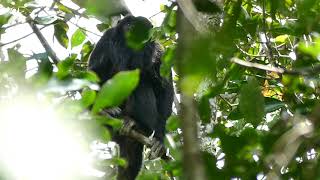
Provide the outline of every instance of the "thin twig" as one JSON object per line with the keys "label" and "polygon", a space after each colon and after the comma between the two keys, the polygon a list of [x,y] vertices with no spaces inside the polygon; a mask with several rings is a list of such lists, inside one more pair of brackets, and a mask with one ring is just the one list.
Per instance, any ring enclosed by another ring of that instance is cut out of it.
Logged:
{"label": "thin twig", "polygon": [[7,29],[20,25],[27,23],[25,22],[20,22],[13,24],[3,27],[3,29]]}
{"label": "thin twig", "polygon": [[160,11],[150,16],[148,19],[150,19],[158,15],[159,15],[159,14],[164,12],[164,10]]}
{"label": "thin twig", "polygon": [[49,56],[52,60],[55,65],[57,65],[59,63],[59,59],[53,50],[50,46],[45,38],[38,27],[36,25],[30,16],[28,16],[27,19],[27,21],[40,41],[42,45],[45,49]]}
{"label": "thin twig", "polygon": [[69,21],[69,22],[77,27],[82,30],[86,32],[90,33],[99,37],[101,37],[103,36],[96,33],[86,29],[71,21]]}
{"label": "thin twig", "polygon": [[[16,42],[28,37],[33,34],[35,33],[33,32],[30,33],[25,35],[19,38],[9,42],[4,43],[0,43],[0,47],[2,47]],[[45,28],[49,26],[43,26],[45,27],[41,27],[40,30],[41,30]]]}

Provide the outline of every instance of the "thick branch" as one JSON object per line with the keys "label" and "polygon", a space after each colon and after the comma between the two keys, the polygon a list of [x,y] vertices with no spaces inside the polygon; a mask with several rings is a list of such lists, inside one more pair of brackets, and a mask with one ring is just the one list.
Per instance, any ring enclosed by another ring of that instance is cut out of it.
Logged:
{"label": "thick branch", "polygon": [[[130,137],[136,140],[141,143],[147,147],[151,147],[152,146],[155,139],[154,138],[150,138],[137,131],[131,128],[128,134],[122,134],[120,135],[125,135]],[[121,113],[121,109],[117,109],[116,107],[116,110],[105,109],[105,110],[100,112],[100,115],[103,115],[111,118],[114,117],[110,114],[116,115],[120,115]],[[160,152],[162,153],[160,156],[162,159],[168,161],[174,159],[169,155],[167,155],[165,151],[164,152]],[[133,119],[127,116],[124,117],[125,120],[135,122]]]}
{"label": "thick branch", "polygon": [[[182,122],[183,148],[183,158],[184,178],[192,180],[196,179],[199,180],[204,180],[206,179],[204,166],[199,144],[197,123],[199,120],[197,116],[197,111],[195,107],[195,102],[192,95],[188,94],[181,89],[180,104],[181,109],[178,113]],[[183,9],[179,5],[178,14],[178,24],[177,24],[179,36],[178,40],[177,53],[177,68],[180,79],[179,77],[178,85],[181,87],[181,82],[186,78],[186,74],[184,74],[183,69],[185,65],[187,60],[185,54],[190,48],[196,35],[198,30],[193,29],[193,27],[190,23],[190,21],[186,19],[185,14],[182,13]]]}
{"label": "thick branch", "polygon": [[199,13],[196,9],[192,1],[193,0],[177,0],[177,2],[185,17],[194,28],[194,29],[200,33],[203,33],[208,32],[208,28],[204,25],[206,25],[206,23],[202,22],[202,20],[200,16],[199,17]]}
{"label": "thick branch", "polygon": [[33,20],[32,20],[30,16],[26,18],[29,20],[27,20],[30,26],[33,30],[36,35],[40,41],[42,45],[45,49],[49,56],[52,60],[55,65],[57,65],[59,63],[59,59],[53,50],[50,46],[45,38],[38,27],[36,25]]}

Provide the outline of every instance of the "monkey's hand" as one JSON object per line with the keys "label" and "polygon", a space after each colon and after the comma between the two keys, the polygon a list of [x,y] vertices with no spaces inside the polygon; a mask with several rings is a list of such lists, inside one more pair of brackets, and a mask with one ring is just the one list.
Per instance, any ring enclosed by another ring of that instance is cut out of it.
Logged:
{"label": "monkey's hand", "polygon": [[166,149],[163,143],[158,140],[157,139],[153,137],[151,141],[150,151],[147,156],[147,158],[151,160],[155,159],[164,155],[166,151]]}
{"label": "monkey's hand", "polygon": [[114,107],[112,108],[105,109],[101,112],[104,114],[107,114],[111,116],[112,117],[117,117],[121,115],[122,111],[119,107]]}
{"label": "monkey's hand", "polygon": [[120,135],[129,136],[131,132],[131,131],[135,125],[135,122],[126,118],[124,118],[124,122],[122,127],[121,127],[119,131]]}

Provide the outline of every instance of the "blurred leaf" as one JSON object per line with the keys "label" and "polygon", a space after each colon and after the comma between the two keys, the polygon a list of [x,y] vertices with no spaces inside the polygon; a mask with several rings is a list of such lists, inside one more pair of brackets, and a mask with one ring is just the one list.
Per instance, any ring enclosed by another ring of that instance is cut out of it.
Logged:
{"label": "blurred leaf", "polygon": [[68,7],[59,2],[60,1],[55,1],[56,5],[57,5],[59,10],[65,13],[69,14],[73,14],[72,10]]}
{"label": "blurred leaf", "polygon": [[233,109],[228,116],[228,119],[233,120],[238,120],[244,118],[244,115],[240,112],[239,108],[235,108],[237,109]]}
{"label": "blurred leaf", "polygon": [[111,25],[110,23],[100,23],[102,24],[97,24],[96,28],[97,26],[97,29],[101,32],[103,32],[112,26]]}
{"label": "blurred leaf", "polygon": [[285,107],[285,103],[284,103],[281,101],[277,99],[265,97],[264,100],[265,98],[265,112],[267,113],[272,112],[283,107]]}
{"label": "blurred leaf", "polygon": [[103,116],[102,116],[98,115],[100,116],[95,116],[95,118],[99,124],[104,126],[105,127],[106,125],[112,127],[112,130],[116,131],[120,129],[123,125],[123,121],[119,119]]}
{"label": "blurred leaf", "polygon": [[316,38],[315,43],[314,43],[311,45],[310,45],[305,42],[303,42],[299,43],[298,49],[303,52],[310,55],[314,58],[317,59],[319,55],[320,51],[320,38]]}
{"label": "blurred leaf", "polygon": [[100,80],[98,76],[93,72],[89,71],[84,71],[86,72],[81,71],[83,72],[78,72],[80,73],[76,76],[83,79],[85,79],[91,82],[98,83]]}
{"label": "blurred leaf", "polygon": [[125,4],[122,0],[72,0],[73,2],[77,4],[81,7],[86,9],[86,13],[90,14],[88,15],[93,15],[100,20],[103,21],[107,18],[113,16],[127,13],[127,8]]}
{"label": "blurred leaf", "polygon": [[4,26],[3,25],[7,24],[9,20],[12,16],[10,13],[6,13],[1,15],[0,16],[0,28]]}
{"label": "blurred leaf", "polygon": [[82,91],[82,99],[81,97],[80,102],[82,106],[82,107],[87,108],[94,103],[96,96],[96,91],[88,89],[86,89]]}
{"label": "blurred leaf", "polygon": [[57,66],[58,66],[58,73],[57,71],[56,75],[59,79],[63,79],[67,77],[71,72],[71,70],[74,64],[76,56],[75,55],[71,55],[73,56],[67,58],[67,59],[64,60],[59,62]]}
{"label": "blurred leaf", "polygon": [[25,78],[26,66],[26,59],[23,55],[13,48],[9,48],[11,49],[8,49],[8,53],[9,63],[7,63],[6,69],[3,70],[7,72],[10,74],[15,78],[20,79],[18,80],[22,80]]}
{"label": "blurred leaf", "polygon": [[166,124],[166,130],[170,132],[177,130],[180,126],[180,121],[178,117],[174,115],[173,115],[169,117]]}
{"label": "blurred leaf", "polygon": [[125,34],[127,45],[131,48],[135,50],[138,50],[144,47],[145,43],[149,41],[151,36],[151,28],[149,22],[145,22],[147,21],[143,19],[137,21],[132,24],[129,31]]}
{"label": "blurred leaf", "polygon": [[254,126],[256,126],[261,122],[264,115],[264,99],[262,95],[260,87],[256,79],[252,78],[249,78],[247,83],[241,86],[240,95],[239,101],[240,111],[244,116],[246,121]]}
{"label": "blurred leaf", "polygon": [[83,43],[83,42],[86,38],[86,36],[84,32],[80,29],[77,29],[73,35],[72,34],[71,42],[71,46],[72,48],[77,46]]}
{"label": "blurred leaf", "polygon": [[36,86],[40,86],[47,85],[48,82],[52,76],[53,72],[53,66],[49,59],[48,60],[48,56],[44,57],[41,57],[37,73],[32,77],[33,85]]}
{"label": "blurred leaf", "polygon": [[131,71],[126,71],[117,73],[113,78],[109,80],[104,84],[99,92],[95,103],[93,106],[92,112],[95,113],[99,112],[101,109],[110,107],[119,106],[131,93],[136,87],[138,85],[139,79],[139,70],[135,70]]}
{"label": "blurred leaf", "polygon": [[112,160],[114,164],[118,165],[122,167],[126,167],[127,165],[127,161],[125,159],[121,158],[113,158]]}
{"label": "blurred leaf", "polygon": [[285,43],[286,41],[289,37],[286,33],[285,35],[280,35],[275,38],[275,42],[280,43]]}
{"label": "blurred leaf", "polygon": [[82,48],[80,54],[81,52],[81,61],[83,62],[87,62],[89,58],[90,54],[92,51],[94,47],[92,43],[89,41],[87,41],[87,42],[83,44]]}
{"label": "blurred leaf", "polygon": [[106,142],[110,141],[112,139],[111,136],[110,131],[109,130],[105,128],[101,128],[101,132],[100,130],[102,140],[104,140]]}
{"label": "blurred leaf", "polygon": [[66,22],[65,22],[61,20],[57,20],[55,23],[54,28],[54,35],[57,39],[58,41],[63,47],[68,48],[69,40],[68,35],[67,37],[67,32],[69,29],[69,27]]}
{"label": "blurred leaf", "polygon": [[172,77],[170,77],[171,75],[171,67],[172,67],[175,56],[175,52],[176,48],[175,46],[170,46],[172,47],[168,47],[165,52],[161,59],[162,61],[160,69],[160,73],[162,77],[166,77],[168,79]]}
{"label": "blurred leaf", "polygon": [[168,7],[166,15],[163,21],[162,26],[165,32],[170,34],[174,34],[175,32],[176,26],[176,22],[177,14],[176,10],[173,10],[173,7]]}
{"label": "blurred leaf", "polygon": [[211,119],[211,112],[212,114],[209,100],[210,98],[208,96],[204,96],[200,98],[200,101],[198,105],[199,114],[201,119],[203,123],[209,123]]}

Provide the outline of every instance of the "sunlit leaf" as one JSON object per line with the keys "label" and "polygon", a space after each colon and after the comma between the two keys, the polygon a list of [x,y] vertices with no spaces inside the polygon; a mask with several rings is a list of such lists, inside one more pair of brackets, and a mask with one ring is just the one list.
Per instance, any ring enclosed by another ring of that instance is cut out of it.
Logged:
{"label": "sunlit leaf", "polygon": [[67,48],[69,43],[69,39],[67,35],[67,31],[69,30],[69,27],[66,22],[65,22],[61,20],[57,20],[55,23],[54,28],[54,34],[58,41],[63,47]]}
{"label": "sunlit leaf", "polygon": [[83,43],[83,42],[86,38],[86,36],[84,32],[80,29],[77,29],[73,35],[72,34],[71,41],[71,46],[72,48],[77,46]]}
{"label": "sunlit leaf", "polygon": [[5,14],[0,15],[0,28],[7,23],[8,23],[9,19],[13,16],[9,13],[5,13]]}
{"label": "sunlit leaf", "polygon": [[99,112],[101,109],[120,105],[131,93],[136,87],[138,85],[139,79],[139,70],[133,70],[135,71],[130,71],[120,72],[113,77],[113,78],[109,80],[104,84],[99,92],[95,103],[92,110],[95,113]]}
{"label": "sunlit leaf", "polygon": [[58,66],[58,72],[56,74],[59,79],[62,79],[68,76],[71,72],[71,68],[73,67],[75,60],[76,56],[74,55],[70,57],[68,57],[68,58],[64,60],[59,62],[57,66]]}
{"label": "sunlit leaf", "polygon": [[276,37],[275,40],[275,42],[280,43],[285,43],[286,41],[289,37],[289,36],[285,34],[286,35],[281,35]]}
{"label": "sunlit leaf", "polygon": [[88,89],[86,89],[82,91],[82,99],[81,97],[80,102],[82,106],[82,107],[87,108],[94,103],[96,96],[96,91]]}
{"label": "sunlit leaf", "polygon": [[173,115],[169,117],[166,124],[166,131],[167,129],[170,133],[171,132],[178,129],[180,126],[180,121],[178,117]]}

